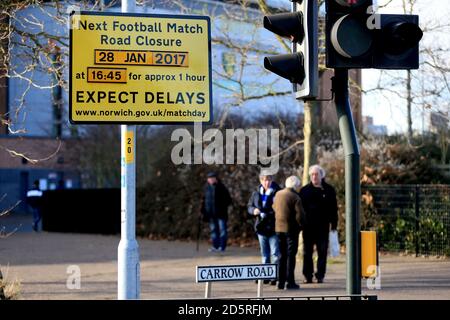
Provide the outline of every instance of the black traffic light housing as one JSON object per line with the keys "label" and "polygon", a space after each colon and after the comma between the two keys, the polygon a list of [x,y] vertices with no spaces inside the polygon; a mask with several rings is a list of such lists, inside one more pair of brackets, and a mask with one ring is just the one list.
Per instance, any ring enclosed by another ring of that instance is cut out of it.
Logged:
{"label": "black traffic light housing", "polygon": [[365,26],[369,15],[361,14],[349,14],[327,15],[326,20],[326,66],[332,68],[372,68],[372,50],[374,46],[374,42],[373,33]]}
{"label": "black traffic light housing", "polygon": [[416,15],[381,15],[381,30],[378,30],[377,44],[374,49],[374,53],[373,68],[384,69],[419,69],[419,43],[422,38],[423,34],[422,30],[418,27],[420,18]]}
{"label": "black traffic light housing", "polygon": [[266,57],[264,59],[264,67],[270,71],[290,81],[293,85],[297,99],[313,99],[317,97],[318,77],[318,7],[317,0],[293,0],[292,8],[292,12],[276,14],[263,17],[263,24],[265,28],[282,37],[292,40],[292,53]]}
{"label": "black traffic light housing", "polygon": [[[288,13],[282,13],[263,17],[263,27],[282,37],[290,39],[294,43],[303,41],[305,34],[303,27],[303,16],[301,12],[292,12]],[[285,54],[266,57],[264,59],[264,67],[268,70],[288,80],[292,83],[303,83],[305,78],[304,61],[304,56],[300,53],[293,53],[291,54]]]}
{"label": "black traffic light housing", "polygon": [[[419,65],[419,51],[418,46],[423,34],[419,27],[418,15],[374,15],[373,10],[373,0],[326,0],[326,66],[332,68],[366,68],[389,69],[417,69]],[[373,21],[378,22],[372,25]]]}

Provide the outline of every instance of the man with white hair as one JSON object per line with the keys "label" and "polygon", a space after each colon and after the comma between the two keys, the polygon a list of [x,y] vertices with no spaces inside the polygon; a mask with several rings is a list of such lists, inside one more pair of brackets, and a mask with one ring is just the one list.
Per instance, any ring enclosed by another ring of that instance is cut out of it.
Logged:
{"label": "man with white hair", "polygon": [[299,285],[295,283],[294,271],[295,273],[296,256],[298,248],[298,240],[301,227],[304,222],[304,213],[301,199],[298,194],[301,186],[300,179],[295,176],[291,176],[286,179],[285,188],[277,193],[274,200],[273,208],[275,212],[275,229],[279,242],[280,253],[279,266],[279,274],[278,289],[300,289]]}
{"label": "man with white hair", "polygon": [[[327,256],[330,226],[332,231],[337,229],[338,215],[338,211],[336,193],[333,187],[324,181],[325,174],[325,170],[317,164],[310,167],[309,172],[311,182],[300,190],[300,195],[306,215],[306,222],[303,228],[303,274],[305,278],[304,283],[311,283],[314,275],[318,283],[322,283],[324,279],[326,271]],[[314,274],[313,255],[314,245],[316,246],[318,256],[316,273]]]}

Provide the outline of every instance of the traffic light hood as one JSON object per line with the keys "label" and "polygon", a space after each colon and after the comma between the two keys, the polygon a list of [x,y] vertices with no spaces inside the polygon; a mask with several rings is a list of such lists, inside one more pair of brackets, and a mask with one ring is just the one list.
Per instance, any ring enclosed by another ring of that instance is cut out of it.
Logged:
{"label": "traffic light hood", "polygon": [[303,23],[303,17],[301,12],[293,12],[289,13],[282,13],[268,16],[264,16],[263,21],[263,27],[271,31],[280,36],[291,39],[294,42],[302,42],[304,38]]}
{"label": "traffic light hood", "polygon": [[382,29],[382,38],[386,40],[385,45],[385,51],[394,54],[401,54],[406,50],[410,49],[414,47],[419,43],[423,36],[423,32],[418,25],[414,23],[401,21],[389,23],[386,27]]}
{"label": "traffic light hood", "polygon": [[305,78],[305,72],[303,67],[304,63],[303,57],[301,53],[295,53],[293,54],[288,54],[272,56],[264,58],[264,67],[268,70],[288,80],[292,83],[302,84]]}

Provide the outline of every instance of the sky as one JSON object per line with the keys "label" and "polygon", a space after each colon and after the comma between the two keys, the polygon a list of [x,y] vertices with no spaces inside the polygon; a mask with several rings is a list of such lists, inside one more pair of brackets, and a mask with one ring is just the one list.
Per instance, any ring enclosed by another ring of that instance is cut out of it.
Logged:
{"label": "sky", "polygon": [[[379,93],[363,95],[363,116],[373,116],[375,125],[386,125],[388,128],[388,133],[405,132],[407,128],[406,107],[406,101],[391,94],[385,94],[385,97]],[[417,0],[417,11],[413,13],[420,15],[419,16],[421,26],[427,25],[432,21],[434,22],[439,21],[443,23],[447,23],[450,13],[449,0]],[[423,127],[427,128],[427,117],[429,110],[422,111],[422,108],[415,106],[412,113],[413,119],[413,129],[422,131]],[[363,81],[362,85],[365,90],[375,87],[379,78],[379,71],[371,69],[369,70],[363,70]],[[428,43],[431,41],[441,41],[448,48],[450,44],[450,34],[437,36],[426,33],[421,43]],[[402,14],[403,10],[401,6],[402,0],[395,0],[389,7],[380,9],[378,13]],[[440,105],[439,108],[445,111],[449,111],[449,106]],[[379,6],[387,2],[386,0],[378,1]],[[400,92],[404,90],[401,86],[394,89]],[[406,71],[399,71],[402,73],[406,76]],[[419,71],[412,71],[417,74]]]}

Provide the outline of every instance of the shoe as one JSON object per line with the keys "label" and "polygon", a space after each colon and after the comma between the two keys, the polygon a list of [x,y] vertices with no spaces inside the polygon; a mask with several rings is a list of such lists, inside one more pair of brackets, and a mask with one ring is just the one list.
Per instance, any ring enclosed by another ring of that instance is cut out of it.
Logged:
{"label": "shoe", "polygon": [[317,283],[323,283],[324,281],[324,279],[322,278],[317,278]]}
{"label": "shoe", "polygon": [[305,284],[309,284],[313,283],[312,278],[307,278],[303,280],[304,285]]}
{"label": "shoe", "polygon": [[277,288],[279,290],[284,290],[285,288],[285,284],[284,283],[282,284],[278,283]]}
{"label": "shoe", "polygon": [[212,247],[208,249],[208,252],[219,252],[220,250],[218,248]]}
{"label": "shoe", "polygon": [[270,282],[270,280],[263,280],[263,284],[269,284]]}
{"label": "shoe", "polygon": [[286,290],[296,290],[300,289],[300,286],[298,284],[294,283],[290,284],[287,284],[286,286]]}
{"label": "shoe", "polygon": [[274,286],[278,283],[277,282],[276,280],[272,280],[270,283],[270,285]]}

